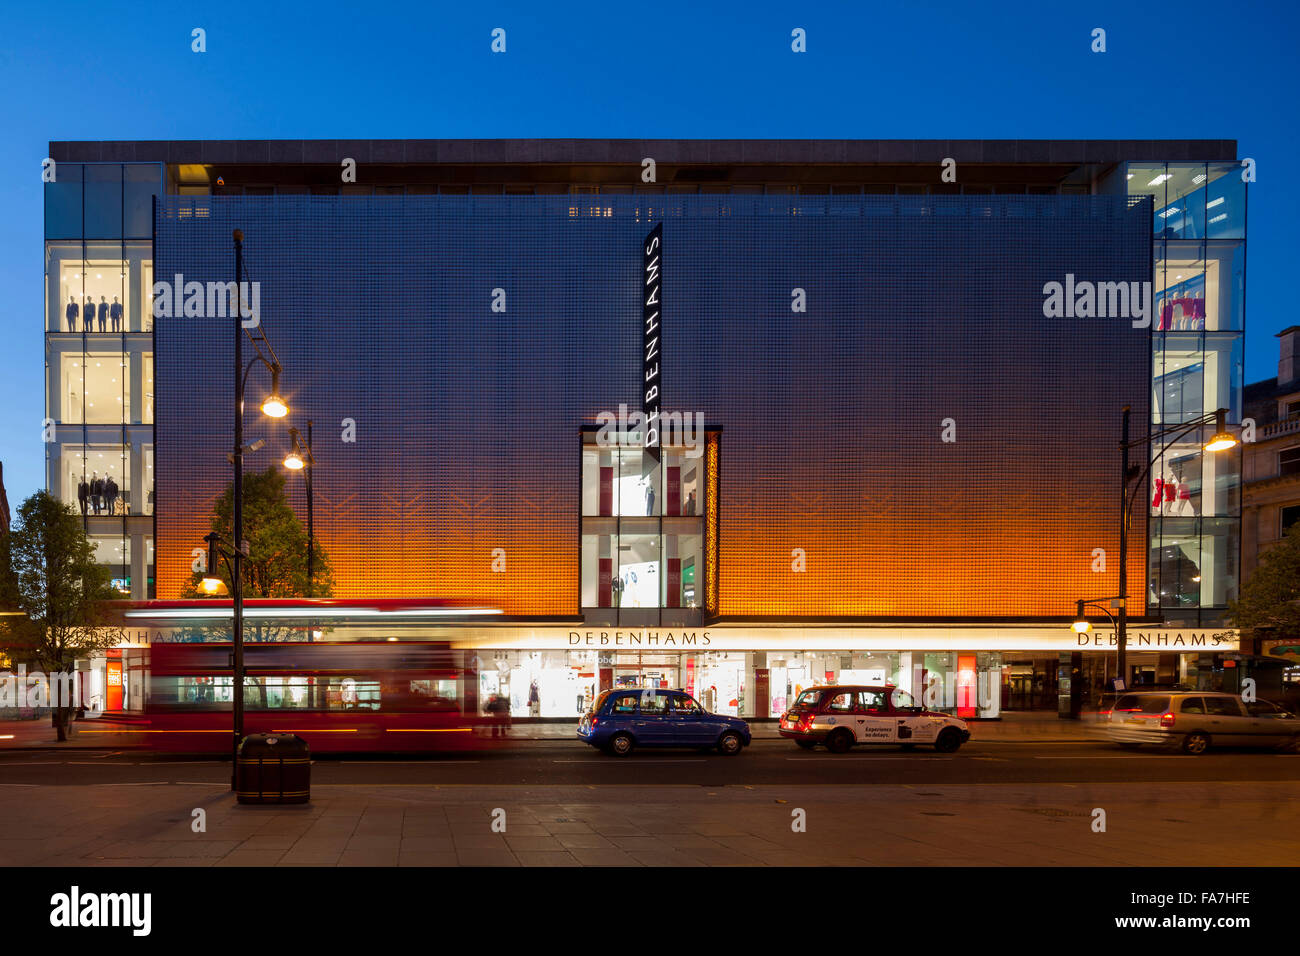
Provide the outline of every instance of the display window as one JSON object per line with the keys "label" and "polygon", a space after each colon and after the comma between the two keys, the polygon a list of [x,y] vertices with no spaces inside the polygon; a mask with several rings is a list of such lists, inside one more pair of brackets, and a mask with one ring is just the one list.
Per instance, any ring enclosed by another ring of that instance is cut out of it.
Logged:
{"label": "display window", "polygon": [[61,500],[77,509],[83,516],[109,516],[131,514],[129,446],[115,445],[64,446],[61,453],[62,472],[59,492]]}
{"label": "display window", "polygon": [[111,536],[87,536],[93,551],[95,563],[109,567],[111,574],[111,585],[118,592],[129,596],[131,591],[130,580],[131,543],[129,537],[124,535]]}
{"label": "display window", "polygon": [[57,330],[71,332],[118,333],[129,331],[130,302],[129,263],[125,260],[63,260],[59,263],[62,323]]}
{"label": "display window", "polygon": [[60,407],[60,422],[75,424],[120,424],[128,421],[130,396],[128,361],[122,353],[93,352],[61,355],[60,381],[62,385],[62,395]]}
{"label": "display window", "polygon": [[497,699],[507,700],[511,717],[579,717],[591,704],[600,690],[595,651],[544,651],[526,652],[504,651],[479,661],[479,713],[485,716],[494,712],[487,708]]}
{"label": "display window", "polygon": [[1244,244],[1237,242],[1169,242],[1157,242],[1155,247],[1154,294],[1152,325],[1154,332],[1236,331],[1241,329],[1244,294]]}

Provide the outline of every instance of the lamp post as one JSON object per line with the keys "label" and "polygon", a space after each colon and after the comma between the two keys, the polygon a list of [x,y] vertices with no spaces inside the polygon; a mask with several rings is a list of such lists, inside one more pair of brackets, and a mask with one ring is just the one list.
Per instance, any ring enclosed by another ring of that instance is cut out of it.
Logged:
{"label": "lamp post", "polygon": [[[260,440],[246,447],[243,440],[243,417],[245,388],[249,372],[259,361],[272,372],[272,391],[260,406],[264,414],[277,418],[286,416],[289,408],[280,396],[280,380],[281,367],[263,333],[259,332],[252,340],[257,353],[245,367],[243,360],[244,315],[242,306],[243,252],[243,232],[237,228],[233,233],[235,260],[235,306],[233,310],[234,350],[234,447],[228,458],[233,468],[232,497],[232,539],[230,550],[224,554],[228,559],[231,574],[233,670],[232,705],[232,790],[236,788],[239,745],[244,732],[244,705],[243,688],[245,676],[243,630],[243,560],[249,555],[243,536],[243,513],[242,502],[244,453],[261,448],[266,443]],[[210,593],[219,581],[215,578],[219,536],[214,532],[207,536],[209,562],[203,585]],[[271,354],[270,361],[260,352],[263,344]]]}
{"label": "lamp post", "polygon": [[313,479],[314,457],[312,453],[312,421],[308,419],[306,443],[304,447],[301,438],[301,433],[295,428],[289,428],[289,434],[294,447],[284,461],[284,466],[291,470],[303,472],[307,499],[307,594],[308,598],[314,597],[314,541],[313,518]]}
{"label": "lamp post", "polygon": [[[1113,621],[1117,637],[1117,676],[1126,682],[1127,652],[1127,605],[1128,583],[1127,559],[1129,528],[1134,497],[1138,488],[1145,488],[1145,476],[1149,473],[1152,457],[1148,456],[1146,464],[1136,478],[1137,486],[1131,496],[1128,490],[1130,480],[1129,449],[1153,444],[1158,440],[1172,435],[1154,458],[1161,458],[1169,448],[1184,436],[1211,423],[1215,424],[1215,433],[1203,447],[1204,451],[1217,452],[1237,446],[1240,440],[1227,431],[1226,419],[1227,409],[1221,408],[1191,421],[1162,429],[1146,437],[1133,440],[1129,438],[1130,405],[1122,408],[1121,461],[1120,565],[1119,571],[1120,593],[1116,600],[1118,613]],[[1082,605],[1095,602],[1080,602],[1078,618],[1082,619]]]}

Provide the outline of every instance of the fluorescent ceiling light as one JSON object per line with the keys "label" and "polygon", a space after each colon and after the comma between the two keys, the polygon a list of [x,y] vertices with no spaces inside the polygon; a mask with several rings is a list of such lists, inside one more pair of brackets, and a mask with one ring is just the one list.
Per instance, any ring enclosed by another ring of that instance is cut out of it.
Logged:
{"label": "fluorescent ceiling light", "polygon": [[1151,186],[1159,185],[1171,177],[1166,172],[1158,175],[1146,185]]}
{"label": "fluorescent ceiling light", "polygon": [[1225,197],[1219,197],[1207,203],[1207,209],[1216,207],[1224,202]]}

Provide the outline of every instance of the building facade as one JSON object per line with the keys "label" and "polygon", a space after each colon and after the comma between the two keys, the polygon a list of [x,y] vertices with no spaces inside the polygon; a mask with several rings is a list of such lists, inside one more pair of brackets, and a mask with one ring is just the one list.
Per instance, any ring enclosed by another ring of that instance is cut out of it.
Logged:
{"label": "building facade", "polygon": [[[316,422],[314,524],[344,601],[462,597],[500,611],[495,622],[438,627],[350,623],[329,633],[362,639],[443,635],[480,655],[480,699],[502,692],[518,716],[571,716],[605,686],[652,683],[686,687],[720,711],[765,718],[814,681],[888,680],[971,717],[1056,704],[1059,671],[1081,663],[1090,691],[1114,673],[1111,632],[1071,633],[1075,600],[1117,594],[1117,446],[1122,407],[1131,408],[1135,436],[1193,420],[1221,406],[1240,422],[1245,265],[1245,189],[1233,143],[440,141],[335,143],[52,143],[59,180],[47,186],[47,355],[50,372],[49,486],[81,508],[125,592],[138,600],[179,598],[229,472],[232,336],[220,285],[233,279],[232,230],[241,229],[260,330],[277,350],[292,423]],[[1129,553],[1132,683],[1212,682],[1218,654],[1236,647],[1218,619],[1236,589],[1240,548],[1240,467],[1236,457],[1202,454],[1200,431],[1153,455]],[[246,440],[268,442],[248,470],[274,467],[286,449],[284,428],[250,418]],[[645,449],[648,401],[663,423],[661,449]],[[150,639],[169,637],[161,610]]]}
{"label": "building facade", "polygon": [[1243,476],[1243,579],[1247,579],[1258,564],[1260,555],[1279,541],[1300,519],[1300,354],[1300,326],[1291,326],[1278,334],[1280,351],[1277,377],[1248,385],[1245,390],[1245,414],[1255,425],[1255,442],[1245,444]]}

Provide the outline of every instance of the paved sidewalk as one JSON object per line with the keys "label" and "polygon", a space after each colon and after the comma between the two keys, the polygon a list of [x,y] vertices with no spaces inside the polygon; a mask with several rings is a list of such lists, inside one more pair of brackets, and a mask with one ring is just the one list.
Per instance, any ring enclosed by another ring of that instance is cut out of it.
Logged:
{"label": "paved sidewalk", "polygon": [[[1046,784],[704,787],[591,787],[319,786],[308,806],[240,806],[223,787],[158,782],[154,784],[50,787],[0,784],[0,865],[133,866],[502,866],[1019,865],[1291,866],[1300,848],[1300,785],[1296,783]],[[206,833],[191,831],[194,809],[206,811]],[[1106,812],[1106,832],[1093,832],[1097,809]],[[803,811],[807,832],[791,830],[796,811]],[[494,831],[493,819],[504,819],[505,832]]]}
{"label": "paved sidewalk", "polygon": [[[73,734],[69,742],[59,743],[47,717],[36,720],[0,720],[0,750],[29,748],[88,749],[132,749],[142,746],[139,735],[130,734],[132,725],[107,719],[77,721],[73,723]],[[1087,717],[1077,721],[1062,720],[1051,713],[1008,713],[999,721],[971,721],[972,740],[978,742],[1025,743],[1095,742],[1105,739],[1095,718]],[[511,728],[507,739],[514,743],[533,741],[571,741],[575,739],[576,721],[529,723],[518,721]],[[750,721],[751,731],[757,740],[779,737],[776,721]],[[484,732],[488,747],[493,746],[490,735]]]}

